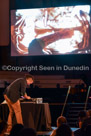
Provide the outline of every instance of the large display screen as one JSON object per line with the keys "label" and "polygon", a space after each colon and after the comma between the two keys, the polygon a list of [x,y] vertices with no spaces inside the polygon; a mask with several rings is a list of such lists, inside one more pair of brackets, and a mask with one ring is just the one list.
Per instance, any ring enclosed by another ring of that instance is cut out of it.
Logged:
{"label": "large display screen", "polygon": [[91,44],[90,37],[91,31],[90,33],[91,17],[91,11],[90,13],[91,6],[89,5],[81,5],[79,6],[73,6],[57,7],[45,8],[27,9],[23,9],[11,10],[11,56],[31,56],[48,55],[52,55],[71,54],[90,54],[91,52]]}

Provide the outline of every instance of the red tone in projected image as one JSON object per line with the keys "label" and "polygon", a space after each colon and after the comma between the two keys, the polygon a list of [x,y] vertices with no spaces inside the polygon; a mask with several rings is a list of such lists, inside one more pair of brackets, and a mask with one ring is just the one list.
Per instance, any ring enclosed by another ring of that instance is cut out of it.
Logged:
{"label": "red tone in projected image", "polygon": [[[41,55],[40,52],[42,52],[42,55],[50,55],[69,54],[80,54],[91,53],[90,44],[89,45],[90,29],[90,16],[89,14],[90,10],[90,6],[73,6],[69,7],[63,7],[49,8],[37,9],[17,10],[13,10],[11,13],[11,54],[12,56],[16,56],[31,55]],[[35,52],[31,47],[29,53],[28,50],[29,46],[31,46],[31,45],[35,47],[36,53]],[[32,44],[35,39],[38,41],[38,46],[34,44]],[[36,49],[40,46],[39,50]]]}

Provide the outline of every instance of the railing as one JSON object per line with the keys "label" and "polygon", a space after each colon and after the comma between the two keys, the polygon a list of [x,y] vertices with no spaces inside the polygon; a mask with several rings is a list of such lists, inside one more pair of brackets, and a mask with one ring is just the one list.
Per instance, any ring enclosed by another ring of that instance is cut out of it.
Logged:
{"label": "railing", "polygon": [[67,101],[68,97],[70,92],[71,86],[69,86],[65,100],[61,114],[61,117],[63,115],[64,111]]}
{"label": "railing", "polygon": [[88,87],[88,88],[86,100],[84,110],[86,110],[87,106],[87,104],[89,96],[91,86]]}

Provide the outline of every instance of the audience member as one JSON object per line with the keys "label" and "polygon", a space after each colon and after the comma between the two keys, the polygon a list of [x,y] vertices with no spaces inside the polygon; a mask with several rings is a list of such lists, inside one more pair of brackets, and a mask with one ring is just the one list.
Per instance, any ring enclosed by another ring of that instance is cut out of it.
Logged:
{"label": "audience member", "polygon": [[83,135],[83,131],[82,127],[83,121],[87,118],[87,114],[86,111],[80,111],[78,115],[78,119],[79,123],[78,122],[79,126],[78,125],[79,129],[75,131],[74,132],[74,136],[82,136]]}
{"label": "audience member", "polygon": [[91,110],[88,110],[87,113],[87,118],[83,121],[82,126],[82,131],[84,132],[89,124],[91,124]]}
{"label": "audience member", "polygon": [[78,115],[79,124],[79,128],[83,127],[82,126],[83,121],[87,118],[87,114],[86,111],[80,111]]}
{"label": "audience member", "polygon": [[37,136],[36,131],[32,128],[23,128],[18,134],[17,136]]}
{"label": "audience member", "polygon": [[12,128],[9,136],[17,136],[17,134],[25,127],[21,124],[15,124]]}
{"label": "audience member", "polygon": [[87,116],[90,117],[91,117],[91,109],[87,110]]}
{"label": "audience member", "polygon": [[57,128],[56,132],[56,136],[72,136],[72,131],[68,124],[62,124],[61,126]]}
{"label": "audience member", "polygon": [[91,136],[91,124],[87,126],[85,132],[85,136]]}
{"label": "audience member", "polygon": [[[57,119],[57,128],[61,126],[63,123],[67,123],[67,121],[65,117],[63,116],[59,116]],[[56,134],[56,130],[57,129],[53,130],[50,136],[55,136]]]}

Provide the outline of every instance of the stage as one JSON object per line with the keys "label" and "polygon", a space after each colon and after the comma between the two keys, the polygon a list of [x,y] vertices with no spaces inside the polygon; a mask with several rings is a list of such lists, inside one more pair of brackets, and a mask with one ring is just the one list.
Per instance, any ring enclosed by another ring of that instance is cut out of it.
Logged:
{"label": "stage", "polygon": [[[21,106],[23,119],[24,125],[26,127],[34,128],[36,131],[46,131],[51,130],[51,116],[50,112],[49,105],[48,103],[40,103],[38,104],[34,102],[21,102]],[[7,121],[9,111],[8,107],[6,103],[2,103],[4,104],[0,104],[0,115],[1,119]],[[16,120],[14,115],[13,122],[13,126],[16,122]]]}

